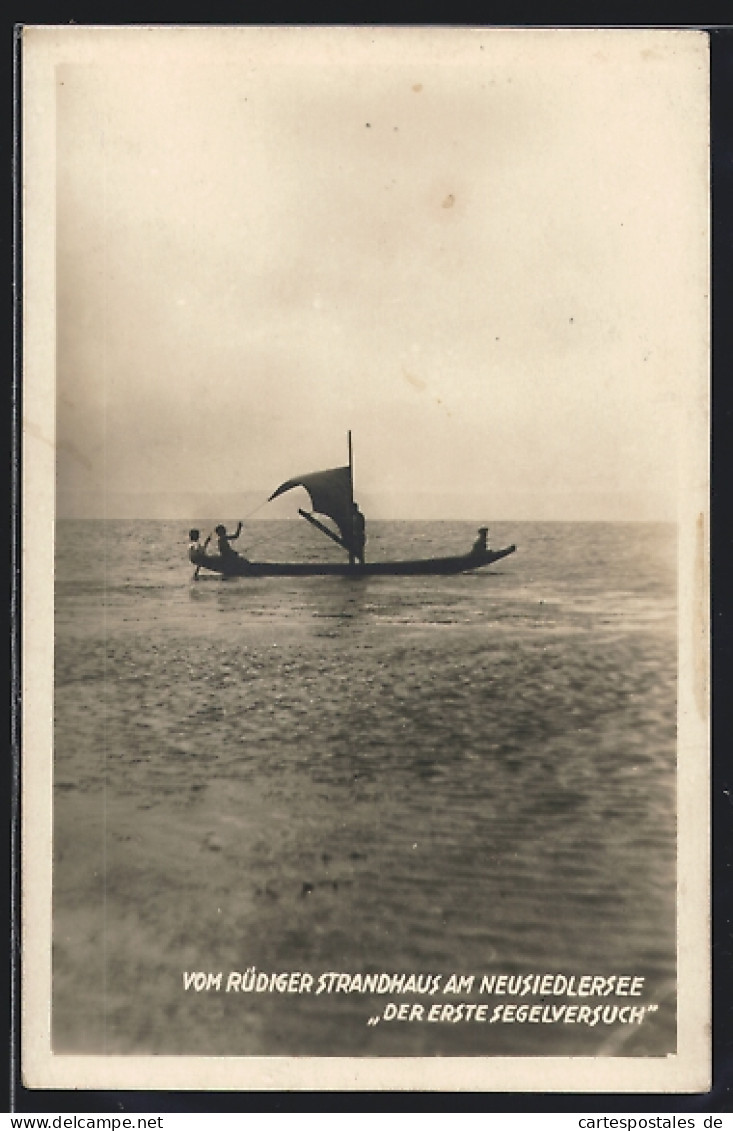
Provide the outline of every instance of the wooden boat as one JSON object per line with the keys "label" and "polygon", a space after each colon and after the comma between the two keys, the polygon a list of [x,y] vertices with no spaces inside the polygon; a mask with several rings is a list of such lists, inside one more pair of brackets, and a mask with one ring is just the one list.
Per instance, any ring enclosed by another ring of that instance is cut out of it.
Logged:
{"label": "wooden boat", "polygon": [[378,576],[447,575],[470,571],[489,565],[514,552],[517,547],[513,546],[480,554],[467,554],[443,557],[396,561],[356,563],[252,562],[236,554],[224,556],[216,554],[211,555],[203,551],[192,555],[191,560],[197,566],[227,576],[263,577],[268,576],[340,576],[355,577]]}
{"label": "wooden boat", "polygon": [[[297,511],[302,517],[337,544],[348,554],[348,562],[254,562],[234,552],[210,554],[203,548],[190,553],[190,561],[199,569],[205,569],[227,577],[241,576],[248,577],[283,576],[289,577],[330,576],[360,577],[379,576],[453,575],[485,567],[515,552],[516,545],[497,550],[475,545],[469,552],[457,555],[381,562],[367,562],[363,560],[363,546],[359,546],[354,527],[354,515],[359,513],[354,501],[351,432],[348,436],[348,466],[312,473],[287,480],[272,493],[268,502],[296,487],[304,487],[311,499],[313,512]],[[316,518],[315,513],[330,518],[336,526],[335,531]]]}

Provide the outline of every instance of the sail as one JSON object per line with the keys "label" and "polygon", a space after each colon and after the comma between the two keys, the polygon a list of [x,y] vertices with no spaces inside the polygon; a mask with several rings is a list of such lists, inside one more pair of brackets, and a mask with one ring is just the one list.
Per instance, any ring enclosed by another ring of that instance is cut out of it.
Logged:
{"label": "sail", "polygon": [[290,479],[279,486],[270,497],[269,501],[298,486],[304,487],[310,496],[314,512],[330,517],[336,523],[344,540],[349,542],[351,531],[351,517],[352,491],[351,472],[349,466],[326,470]]}

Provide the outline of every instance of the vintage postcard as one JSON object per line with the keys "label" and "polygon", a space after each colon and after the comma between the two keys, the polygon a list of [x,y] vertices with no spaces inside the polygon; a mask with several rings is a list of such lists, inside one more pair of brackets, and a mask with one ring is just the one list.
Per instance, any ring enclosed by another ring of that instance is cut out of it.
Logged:
{"label": "vintage postcard", "polygon": [[39,1088],[705,1092],[710,1087],[708,558],[709,312],[708,39],[691,30],[89,26],[22,28],[23,326],[22,1072],[25,1085]]}

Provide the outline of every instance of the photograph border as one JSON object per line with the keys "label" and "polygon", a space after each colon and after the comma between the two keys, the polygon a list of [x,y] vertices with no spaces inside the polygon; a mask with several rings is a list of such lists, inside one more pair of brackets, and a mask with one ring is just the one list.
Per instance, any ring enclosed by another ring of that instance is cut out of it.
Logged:
{"label": "photograph border", "polygon": [[[106,1072],[97,1076],[94,1071],[87,1075],[93,1058],[87,1057],[77,1058],[54,1058],[69,1063],[69,1076],[65,1079],[65,1072],[58,1077],[47,1062],[42,1067],[47,1082],[42,1087],[45,1092],[76,1087],[69,1080],[87,1078],[89,1082],[86,1087],[94,1090],[113,1088],[118,1091],[132,1088],[139,1096],[141,1092],[152,1094],[145,1084],[132,1083],[133,1078],[142,1079],[138,1074],[141,1066],[137,1064],[138,1060],[147,1061],[152,1058],[127,1057],[124,1072],[110,1076]],[[343,1065],[343,1074],[338,1073],[328,1085],[328,1091],[370,1090],[389,1091],[417,1090],[426,1082],[418,1076],[405,1078],[403,1071],[405,1058],[400,1058],[398,1064],[392,1066],[386,1058],[378,1058],[376,1076],[362,1072],[358,1081],[354,1080],[351,1063]],[[44,553],[43,539],[35,537],[34,559],[25,556],[22,563],[24,579],[23,585],[25,603],[23,621],[25,633],[33,633],[33,621],[37,618],[45,624],[48,612],[28,605],[28,593],[33,594],[38,586],[42,586],[44,577],[52,576],[53,564],[51,559],[50,572],[48,555]],[[669,1095],[672,1100],[677,1091],[671,1093],[665,1085],[669,1076],[669,1062],[665,1062],[665,1072],[648,1071],[653,1066],[650,1061],[639,1058],[635,1060],[627,1086],[615,1090],[630,1095],[640,1095],[650,1092]],[[24,407],[32,420],[34,388],[32,375],[29,385],[29,372],[44,370],[47,365],[53,366],[52,357],[49,363],[49,351],[53,351],[53,329],[46,318],[41,327],[42,346],[40,352],[35,346],[29,361],[27,350],[22,383]],[[250,1078],[248,1072],[236,1079],[231,1080],[232,1060],[246,1059],[250,1064],[255,1061],[268,1061],[272,1058],[227,1058],[219,1071],[219,1066],[210,1064],[213,1090],[226,1094],[231,1091],[247,1090],[253,1096],[265,1064],[258,1065],[254,1076]],[[38,922],[43,920],[37,893],[32,891],[33,884],[26,881],[25,898],[31,902],[25,911],[25,922],[22,932],[26,966],[31,969],[40,957],[36,950]],[[297,1089],[307,1091],[322,1090],[314,1078],[314,1070],[325,1058],[299,1058],[298,1072],[285,1079],[271,1078],[272,1082],[266,1085],[268,1092]],[[187,1069],[184,1062],[190,1058],[178,1057],[154,1057],[158,1068],[162,1067],[167,1091],[190,1097],[197,1089],[188,1090]],[[706,582],[704,576],[700,590],[701,577],[694,572],[694,563],[681,578],[682,586],[688,586],[695,590],[695,602],[699,610],[696,628],[704,641],[707,637],[707,617]],[[26,714],[23,718],[23,741],[26,749],[42,749],[48,740],[50,719]],[[539,1080],[535,1085],[526,1079],[526,1074],[521,1070],[515,1077],[509,1075],[499,1091],[517,1094],[535,1093],[546,1094],[547,1090]],[[487,1082],[478,1074],[472,1074],[471,1079],[454,1090],[448,1080],[441,1079],[429,1085],[430,1089],[447,1092],[465,1090],[494,1093],[494,1089],[485,1086]],[[45,513],[44,507],[49,503],[47,479],[48,465],[53,463],[55,457],[52,447],[48,453],[44,473],[31,487],[34,509],[38,499],[42,499],[41,512]],[[575,1092],[569,1079],[565,1080],[557,1070],[560,1066],[552,1057],[542,1057],[542,1067],[552,1069],[558,1084],[552,1088],[552,1094],[559,1092]],[[44,1059],[43,1052],[32,1047],[38,1036],[37,1032],[32,1028],[27,1031],[26,1053],[35,1072]],[[693,993],[697,1000],[690,1003],[698,1021],[704,1025],[705,987],[694,986]],[[608,1093],[603,1090],[603,1074],[596,1080],[591,1080],[592,1073],[588,1073],[588,1086],[578,1090],[577,1094],[601,1096]],[[39,851],[37,829],[31,837],[25,840],[23,856],[26,867]],[[707,532],[703,526],[699,534],[698,552],[702,551],[703,575],[708,561]],[[26,188],[28,202],[23,207],[32,213],[44,207],[43,201],[33,201],[34,186],[29,182]],[[699,901],[693,904],[695,921],[699,923],[704,919],[704,911],[699,900],[706,900],[707,891],[702,890],[698,893]],[[451,1075],[455,1075],[456,1063],[464,1059],[450,1057],[447,1064]],[[475,1067],[477,1061],[489,1060],[489,1076],[492,1058],[469,1058],[471,1068]],[[436,1065],[430,1057],[428,1061],[431,1078],[442,1073],[435,1073]],[[618,1068],[619,1058],[609,1059],[609,1067]],[[703,683],[702,693],[705,694],[706,673],[703,669],[700,673]],[[694,822],[700,813],[690,814],[683,821]],[[699,1075],[700,1063],[697,1059],[694,1071]],[[643,1082],[648,1082],[652,1088],[640,1088]],[[25,510],[29,510],[28,497],[26,493]],[[41,854],[49,848],[47,844],[40,850]],[[17,377],[16,389],[20,390],[20,384]],[[17,457],[20,461],[20,451],[16,447]],[[332,1069],[334,1058],[328,1058]],[[16,373],[19,374],[19,363],[16,363]],[[682,993],[679,1005],[684,1006]],[[696,787],[698,794],[701,788],[699,782]],[[699,946],[701,941],[699,936],[695,945]],[[715,302],[715,308],[719,310],[719,302]],[[577,1063],[572,1070],[577,1074]],[[25,474],[30,470],[26,464]],[[683,1092],[686,1078],[683,1077]],[[662,1086],[655,1088],[659,1082]],[[699,553],[696,562],[700,561]],[[207,1096],[213,1093],[206,1091]]]}

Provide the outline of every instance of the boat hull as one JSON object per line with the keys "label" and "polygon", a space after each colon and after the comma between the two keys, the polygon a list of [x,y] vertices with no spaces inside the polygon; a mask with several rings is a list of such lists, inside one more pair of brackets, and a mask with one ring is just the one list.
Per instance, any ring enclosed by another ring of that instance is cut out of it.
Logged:
{"label": "boat hull", "polygon": [[291,562],[251,562],[234,554],[225,558],[220,555],[210,555],[203,552],[193,555],[191,559],[194,565],[225,576],[263,577],[272,576],[298,577],[319,576],[339,576],[355,578],[380,576],[453,575],[483,568],[515,552],[516,546],[512,545],[500,550],[446,557],[385,562],[369,562],[364,564]]}

